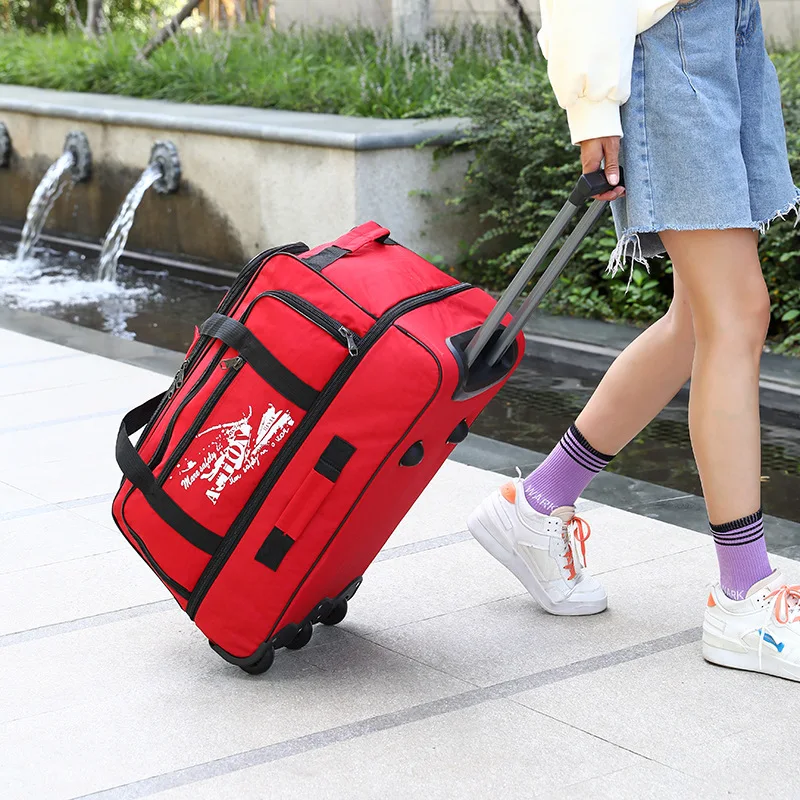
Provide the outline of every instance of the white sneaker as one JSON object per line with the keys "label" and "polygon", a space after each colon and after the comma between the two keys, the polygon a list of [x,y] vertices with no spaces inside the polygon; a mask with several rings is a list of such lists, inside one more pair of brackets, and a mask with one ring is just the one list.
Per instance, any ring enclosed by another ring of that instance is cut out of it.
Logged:
{"label": "white sneaker", "polygon": [[[470,516],[467,524],[471,533],[486,550],[511,571],[545,610],[556,615],[591,615],[607,609],[607,595],[600,582],[585,569],[585,543],[591,533],[588,524],[576,516],[572,507],[557,508],[549,517],[535,511],[525,498],[522,480],[518,479],[506,484],[487,498]],[[572,535],[573,531],[584,557],[582,562]]]}
{"label": "white sneaker", "polygon": [[712,588],[708,599],[703,628],[703,654],[706,660],[723,666],[763,673],[800,682],[800,585],[787,585],[778,570],[751,588],[744,600],[732,600],[723,593],[719,585]]}

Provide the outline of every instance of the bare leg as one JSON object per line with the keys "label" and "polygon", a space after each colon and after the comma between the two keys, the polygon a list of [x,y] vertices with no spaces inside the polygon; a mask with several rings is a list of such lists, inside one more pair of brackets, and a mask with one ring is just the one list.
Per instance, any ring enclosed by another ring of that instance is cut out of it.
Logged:
{"label": "bare leg", "polygon": [[603,453],[614,455],[624,448],[674,397],[690,378],[695,348],[692,316],[687,290],[676,272],[674,298],[667,314],[645,331],[615,360],[577,420],[576,426],[592,446]]}
{"label": "bare leg", "polygon": [[711,523],[721,524],[752,514],[760,508],[760,458],[759,367],[770,316],[770,303],[757,252],[756,236],[749,230],[664,232],[662,237],[688,295],[693,317],[696,340],[689,413],[690,433]]}

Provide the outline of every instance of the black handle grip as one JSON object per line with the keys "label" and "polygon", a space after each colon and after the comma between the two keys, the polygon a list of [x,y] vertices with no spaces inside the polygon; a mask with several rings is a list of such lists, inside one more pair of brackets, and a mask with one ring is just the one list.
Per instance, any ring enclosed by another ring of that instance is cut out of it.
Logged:
{"label": "black handle grip", "polygon": [[583,204],[592,197],[612,190],[615,188],[624,187],[624,175],[621,166],[619,169],[619,184],[615,187],[608,183],[605,173],[602,169],[592,173],[583,174],[577,184],[570,196],[570,202],[574,205],[579,206]]}

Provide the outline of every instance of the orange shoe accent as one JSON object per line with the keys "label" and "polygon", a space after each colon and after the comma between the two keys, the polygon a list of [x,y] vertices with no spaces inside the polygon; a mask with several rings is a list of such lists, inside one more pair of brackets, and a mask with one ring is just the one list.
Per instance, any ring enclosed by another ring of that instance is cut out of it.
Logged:
{"label": "orange shoe accent", "polygon": [[571,546],[567,549],[566,560],[566,568],[568,571],[568,580],[574,580],[576,576],[576,572],[573,555]]}
{"label": "orange shoe accent", "polygon": [[[586,542],[591,534],[591,529],[589,523],[575,515],[569,524],[570,530],[575,540],[579,542],[581,550],[581,555],[583,566],[586,566]],[[566,559],[566,568],[568,572],[568,579],[573,580],[576,576],[576,571],[572,549],[571,545],[567,550]]]}
{"label": "orange shoe accent", "polygon": [[713,597],[713,593],[709,593],[707,604],[708,605],[706,606],[711,608],[716,606],[716,603]]}
{"label": "orange shoe accent", "polygon": [[572,528],[572,533],[575,539],[579,542],[581,549],[581,554],[584,567],[587,565],[586,552],[586,541],[591,537],[591,527],[585,520],[575,515],[570,524]]}
{"label": "orange shoe accent", "polygon": [[513,481],[505,484],[501,487],[500,492],[503,498],[508,502],[515,505],[516,499],[516,487]]}
{"label": "orange shoe accent", "polygon": [[[775,619],[779,624],[789,624],[790,621],[794,621],[800,619],[800,584],[795,585],[784,585],[767,596],[767,599],[775,598],[775,602],[773,611]],[[794,604],[795,610],[793,613],[791,607]]]}

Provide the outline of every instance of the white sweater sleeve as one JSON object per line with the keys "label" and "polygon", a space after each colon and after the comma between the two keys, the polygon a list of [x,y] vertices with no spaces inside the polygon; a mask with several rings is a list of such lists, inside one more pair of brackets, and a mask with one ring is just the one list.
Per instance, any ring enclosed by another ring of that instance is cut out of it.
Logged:
{"label": "white sweater sleeve", "polygon": [[628,99],[630,92],[632,60],[638,21],[638,0],[541,0],[543,26],[539,36],[543,52],[548,61],[548,75],[560,106],[566,110],[573,144],[587,139],[622,135],[619,107]]}

